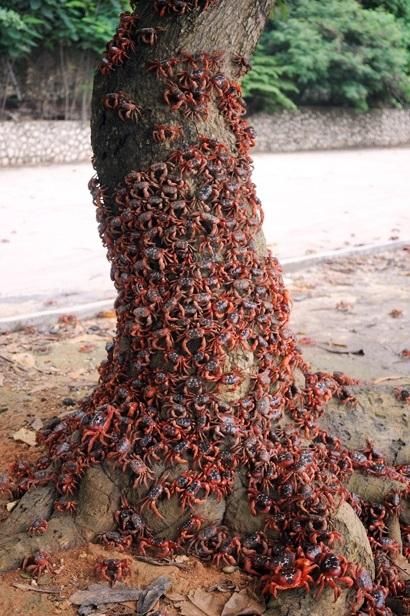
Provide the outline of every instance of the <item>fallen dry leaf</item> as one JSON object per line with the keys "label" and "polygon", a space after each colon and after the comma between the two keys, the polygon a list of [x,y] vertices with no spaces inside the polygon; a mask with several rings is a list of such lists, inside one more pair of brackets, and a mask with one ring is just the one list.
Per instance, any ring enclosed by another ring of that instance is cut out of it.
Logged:
{"label": "fallen dry leaf", "polygon": [[46,389],[49,389],[50,385],[48,378],[47,380],[40,384],[29,389],[32,394],[35,393],[42,391]]}
{"label": "fallen dry leaf", "polygon": [[254,598],[249,595],[246,589],[245,589],[238,593],[234,593],[225,605],[223,610],[221,616],[261,616],[265,610],[264,606]]}
{"label": "fallen dry leaf", "polygon": [[164,596],[171,587],[172,583],[170,578],[166,576],[160,576],[151,582],[142,592],[138,600],[136,616],[145,616],[157,603],[162,596]]}
{"label": "fallen dry leaf", "polygon": [[72,379],[79,379],[77,378],[83,377],[87,374],[87,370],[83,369],[78,369],[80,370],[75,370],[71,371],[66,374],[67,378]]}
{"label": "fallen dry leaf", "polygon": [[62,315],[58,318],[58,322],[59,324],[68,325],[76,325],[78,321],[77,317],[75,315],[71,314],[64,314],[66,315]]}
{"label": "fallen dry leaf", "polygon": [[36,441],[36,432],[32,430],[30,430],[26,428],[21,428],[11,436],[16,441],[22,442],[30,446],[34,446],[37,444]]}
{"label": "fallen dry leaf", "polygon": [[381,377],[374,379],[373,382],[375,384],[380,384],[387,381],[400,380],[404,377],[401,375],[390,375],[392,376]]}
{"label": "fallen dry leaf", "polygon": [[73,604],[82,606],[93,605],[97,606],[109,603],[117,603],[138,600],[142,592],[141,589],[133,588],[116,589],[104,584],[93,584],[88,587],[88,590],[80,590],[75,592],[69,597],[69,601]]}
{"label": "fallen dry leaf", "polygon": [[87,343],[79,347],[79,352],[84,353],[89,353],[93,351],[96,347],[96,344],[92,343]]}
{"label": "fallen dry leaf", "polygon": [[227,579],[212,586],[207,590],[210,592],[233,592],[238,591],[238,587],[237,586],[232,580]]}
{"label": "fallen dry leaf", "polygon": [[116,316],[115,310],[105,310],[98,313],[97,312],[96,318],[104,319],[108,319],[115,318]]}
{"label": "fallen dry leaf", "polygon": [[329,353],[335,354],[346,355],[351,355],[364,356],[366,352],[362,349],[354,350],[349,350],[343,351],[329,348],[324,346],[318,345],[319,347]]}
{"label": "fallen dry leaf", "polygon": [[183,602],[186,600],[186,596],[180,593],[173,592],[175,593],[168,593],[167,595],[167,599],[171,601],[176,603]]}
{"label": "fallen dry leaf", "polygon": [[167,597],[172,600],[182,616],[220,616],[225,605],[227,597],[222,594],[209,593],[203,589],[196,589],[195,591],[191,591],[187,596],[183,596],[182,600],[174,600],[176,599],[175,595],[168,595]]}
{"label": "fallen dry leaf", "polygon": [[348,312],[352,310],[353,305],[350,303],[342,301],[341,301],[336,304],[336,310],[340,311],[341,312]]}
{"label": "fallen dry leaf", "polygon": [[316,344],[314,340],[311,337],[307,336],[303,336],[299,338],[298,337],[297,342],[300,344],[306,346],[313,346]]}
{"label": "fallen dry leaf", "polygon": [[16,353],[10,358],[14,364],[15,364],[19,367],[25,369],[33,368],[35,365],[35,357],[30,353]]}
{"label": "fallen dry leaf", "polygon": [[133,557],[137,560],[160,567],[164,567],[174,566],[180,569],[185,570],[187,569],[187,565],[173,561],[175,560],[165,559],[158,560],[154,558],[140,555],[136,555]]}
{"label": "fallen dry leaf", "polygon": [[[207,613],[202,610],[197,608],[186,598],[182,601],[173,601],[174,605],[178,610],[178,613],[182,616],[203,616]],[[209,616],[216,616],[214,612]]]}
{"label": "fallen dry leaf", "polygon": [[6,345],[8,353],[12,353],[13,354],[17,353],[21,351],[21,344],[15,343],[16,342],[11,342]]}
{"label": "fallen dry leaf", "polygon": [[13,583],[12,586],[20,590],[38,592],[38,593],[53,594],[61,594],[61,590],[60,588],[52,587],[37,587],[30,585],[27,584]]}
{"label": "fallen dry leaf", "polygon": [[190,558],[188,556],[184,555],[178,555],[173,559],[176,563],[181,564],[183,564],[189,562]]}
{"label": "fallen dry leaf", "polygon": [[219,616],[226,599],[221,595],[216,595],[208,592],[202,589],[198,589],[187,594],[189,599],[195,607],[199,609],[202,613],[208,616]]}
{"label": "fallen dry leaf", "polygon": [[30,423],[30,427],[36,432],[38,432],[43,426],[44,425],[42,420],[39,418],[37,417],[33,419],[34,420]]}

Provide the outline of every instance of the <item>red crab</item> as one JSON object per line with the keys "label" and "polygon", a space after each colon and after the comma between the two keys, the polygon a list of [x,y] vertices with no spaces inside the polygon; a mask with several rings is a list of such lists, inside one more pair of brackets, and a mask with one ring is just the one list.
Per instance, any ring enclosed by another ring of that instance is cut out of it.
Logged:
{"label": "red crab", "polygon": [[119,551],[124,551],[129,549],[132,544],[132,535],[128,534],[123,534],[117,531],[108,531],[108,532],[98,535],[96,539],[98,542],[109,548],[113,548]]}
{"label": "red crab", "polygon": [[144,521],[137,511],[131,506],[126,498],[122,497],[121,504],[121,508],[114,513],[114,519],[121,531],[122,531],[126,534],[139,537],[144,536],[149,533],[148,529],[145,524]]}
{"label": "red crab", "polygon": [[153,131],[153,137],[155,142],[159,143],[167,141],[171,142],[181,137],[183,133],[181,125],[177,124],[155,124]]}
{"label": "red crab", "polygon": [[250,63],[249,59],[239,54],[235,54],[232,58],[232,62],[235,68],[238,77],[241,77],[247,73],[252,67],[251,63]]}
{"label": "red crab", "polygon": [[49,572],[53,572],[53,565],[50,556],[47,552],[43,551],[36,551],[33,555],[25,557],[22,563],[21,568],[25,571],[29,573],[36,578],[40,577],[44,573]]}
{"label": "red crab", "polygon": [[169,540],[165,540],[150,538],[140,538],[137,543],[137,551],[144,555],[148,553],[147,552],[156,558],[160,559],[164,559],[168,558],[173,555],[178,548],[178,545],[173,541]]}
{"label": "red crab", "polygon": [[54,502],[54,510],[58,512],[65,513],[70,513],[74,514],[77,510],[78,502],[74,500],[66,499],[62,498],[55,501]]}
{"label": "red crab", "polygon": [[40,518],[35,518],[28,528],[27,533],[32,536],[41,535],[42,535],[46,532],[48,528],[48,524],[47,520]]}
{"label": "red crab", "polygon": [[173,74],[173,69],[178,63],[178,58],[168,58],[170,59],[159,61],[161,60],[157,60],[147,63],[147,70],[154,73],[159,80],[160,78],[165,79],[172,78]]}
{"label": "red crab", "polygon": [[133,488],[139,487],[143,485],[147,487],[153,479],[154,475],[140,457],[137,456],[128,462],[128,468],[133,474]]}
{"label": "red crab", "polygon": [[116,582],[121,580],[130,575],[129,559],[105,559],[99,558],[95,566],[95,572],[97,576],[109,582],[112,587]]}
{"label": "red crab", "polygon": [[103,107],[108,110],[116,111],[120,119],[123,121],[129,120],[136,121],[141,118],[142,112],[142,108],[132,101],[124,91],[120,90],[116,92],[106,94],[103,99]]}
{"label": "red crab", "polygon": [[140,507],[140,511],[143,512],[145,508],[148,508],[156,515],[161,519],[165,519],[161,513],[158,508],[158,502],[161,497],[165,496],[166,498],[170,498],[171,494],[168,487],[159,483],[151,488],[145,498],[144,498]]}
{"label": "red crab", "polygon": [[150,46],[154,46],[158,41],[158,36],[160,32],[164,32],[166,29],[159,27],[155,28],[151,27],[146,27],[148,28],[144,28],[136,30],[136,35],[140,42],[146,44]]}
{"label": "red crab", "polygon": [[0,496],[4,495],[9,498],[13,498],[13,491],[15,488],[12,481],[8,475],[6,474],[0,474]]}
{"label": "red crab", "polygon": [[305,588],[308,592],[313,581],[313,577],[309,574],[318,566],[309,560],[304,558],[295,560],[294,565],[286,565],[273,573],[262,577],[262,582],[266,582],[263,588],[263,594],[267,594],[276,597],[278,591],[282,591],[300,588]]}
{"label": "red crab", "polygon": [[395,397],[398,401],[410,404],[410,388],[406,388],[396,387],[398,388],[394,388],[393,392]]}
{"label": "red crab", "polygon": [[334,590],[334,600],[337,600],[341,593],[339,585],[343,585],[349,588],[353,587],[354,581],[352,574],[351,565],[344,557],[340,556],[339,557],[332,553],[325,553],[319,560],[318,564],[319,566],[320,574],[316,582],[317,588],[315,595],[317,597],[321,594],[326,584]]}
{"label": "red crab", "polygon": [[88,426],[84,431],[82,437],[82,442],[89,440],[88,441],[88,453],[90,453],[95,443],[100,442],[105,445],[110,437],[108,433],[111,427],[112,421],[115,417],[119,417],[119,412],[113,405],[106,404],[96,409],[96,412],[91,417],[89,421]]}

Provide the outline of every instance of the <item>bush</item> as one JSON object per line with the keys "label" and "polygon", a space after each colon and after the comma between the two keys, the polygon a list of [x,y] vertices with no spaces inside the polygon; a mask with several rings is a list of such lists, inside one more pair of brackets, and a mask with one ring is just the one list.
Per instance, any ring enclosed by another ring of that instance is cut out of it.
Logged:
{"label": "bush", "polygon": [[[18,45],[19,57],[29,53],[32,47],[40,44],[50,48],[60,45],[67,46],[72,45],[78,48],[99,53],[103,50],[105,44],[111,37],[118,22],[118,14],[130,6],[128,0],[106,0],[102,2],[98,0],[45,0],[3,0],[0,12],[0,32],[3,49],[5,40],[4,36],[8,36],[18,43],[18,37],[23,36],[24,44]],[[16,47],[7,45],[8,54],[13,54]],[[2,21],[1,13],[4,13],[9,22],[6,26],[5,17]]]}
{"label": "bush", "polygon": [[120,12],[129,8],[129,0],[43,0],[3,0],[0,12],[0,84],[0,117],[8,117],[18,109],[19,114],[36,117],[74,119],[78,117],[87,118],[91,93],[92,75],[99,55],[115,30]]}
{"label": "bush", "polygon": [[[394,16],[382,10],[365,9],[355,0],[294,0],[289,6],[288,16],[280,19],[274,19],[263,36],[255,57],[256,65],[260,64],[261,57],[267,56],[275,60],[276,74],[272,74],[272,86],[279,91],[270,98],[270,104],[281,103],[284,97],[295,104],[349,106],[364,111],[370,107],[379,105],[400,106],[410,101],[410,80],[407,74],[408,62],[405,27]],[[251,84],[254,78],[251,73],[248,78]],[[289,83],[293,84],[294,91],[289,90]]]}
{"label": "bush", "polygon": [[387,12],[392,14],[399,18],[403,18],[410,17],[410,0],[360,0],[360,2],[365,8],[376,9],[380,8]]}
{"label": "bush", "polygon": [[40,21],[34,17],[29,15],[22,15],[12,9],[0,8],[0,51],[3,56],[8,56],[12,61],[29,54],[32,49],[38,43],[40,36],[37,31]]}
{"label": "bush", "polygon": [[279,68],[274,57],[258,53],[254,57],[252,65],[252,71],[244,78],[243,83],[244,94],[248,101],[249,109],[251,112],[262,111],[274,111],[279,108],[284,108],[293,110],[297,107],[286,94],[297,93],[297,88],[291,83],[282,78],[283,69]]}

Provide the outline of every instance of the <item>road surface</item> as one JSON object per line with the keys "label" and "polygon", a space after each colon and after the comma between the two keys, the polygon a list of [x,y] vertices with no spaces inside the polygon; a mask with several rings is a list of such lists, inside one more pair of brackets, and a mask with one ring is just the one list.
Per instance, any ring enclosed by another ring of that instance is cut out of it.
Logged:
{"label": "road surface", "polygon": [[[264,228],[268,243],[280,260],[395,239],[410,240],[410,176],[408,172],[410,149],[391,149],[335,151],[256,155],[254,177],[265,212]],[[107,299],[113,297],[113,288],[109,276],[109,267],[97,233],[95,214],[87,188],[88,181],[92,174],[91,165],[85,164],[0,169],[0,318],[63,306]]]}

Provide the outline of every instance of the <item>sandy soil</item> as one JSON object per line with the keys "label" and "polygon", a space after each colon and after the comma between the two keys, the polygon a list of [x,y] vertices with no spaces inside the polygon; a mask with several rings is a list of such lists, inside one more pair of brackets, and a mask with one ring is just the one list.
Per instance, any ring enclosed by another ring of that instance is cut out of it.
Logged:
{"label": "sandy soil", "polygon": [[[354,410],[336,407],[325,416],[324,423],[355,447],[363,445],[366,438],[372,438],[384,449],[391,461],[410,462],[409,435],[409,407],[394,399],[393,390],[397,387],[410,387],[410,360],[400,353],[410,347],[410,250],[397,250],[371,257],[358,257],[335,261],[287,276],[294,303],[292,326],[306,357],[317,370],[341,370],[361,380],[360,405]],[[95,318],[80,322],[66,316],[57,325],[6,333],[0,336],[0,473],[14,458],[37,456],[37,448],[12,439],[14,434],[23,427],[32,432],[44,419],[70,411],[73,405],[91,390],[97,379],[97,367],[104,355],[104,346],[114,333],[115,323],[112,312],[105,312]],[[96,559],[103,551],[98,545],[54,556],[59,573],[43,576],[39,582],[45,589],[52,587],[53,594],[17,589],[12,584],[31,584],[22,571],[4,575],[0,580],[0,613],[16,616],[35,616],[64,613],[71,616],[77,613],[68,600],[71,593],[96,581],[93,570]],[[164,604],[168,615],[185,614],[195,616],[202,613],[220,615],[232,592],[206,592],[211,586],[228,578],[237,589],[253,586],[239,573],[224,574],[190,559],[183,563],[187,570],[154,566],[132,560],[132,577],[126,581],[127,585],[143,586],[159,575],[170,575],[173,584],[171,594]],[[120,607],[107,607],[99,611],[109,616],[135,613],[135,603]],[[349,432],[344,431],[343,420],[347,412],[355,412],[358,426]],[[201,612],[192,602],[199,597],[201,602],[208,598],[212,606]],[[115,552],[105,552],[106,557],[115,557]]]}

